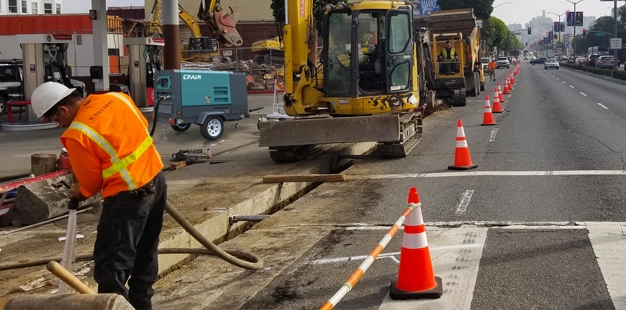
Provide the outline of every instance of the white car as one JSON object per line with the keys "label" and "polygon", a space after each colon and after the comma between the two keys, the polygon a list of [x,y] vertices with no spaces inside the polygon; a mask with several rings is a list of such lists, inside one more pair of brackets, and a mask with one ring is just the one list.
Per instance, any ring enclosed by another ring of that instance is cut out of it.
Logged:
{"label": "white car", "polygon": [[549,68],[559,69],[559,64],[557,60],[553,58],[548,58],[544,63],[544,70],[546,70]]}
{"label": "white car", "polygon": [[507,57],[499,57],[496,62],[497,64],[497,68],[504,67],[508,68],[510,67],[510,63]]}

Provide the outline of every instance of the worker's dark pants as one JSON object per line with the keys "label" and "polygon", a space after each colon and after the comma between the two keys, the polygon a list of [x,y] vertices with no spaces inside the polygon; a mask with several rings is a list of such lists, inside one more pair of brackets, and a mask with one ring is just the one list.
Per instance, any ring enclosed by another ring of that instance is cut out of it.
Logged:
{"label": "worker's dark pants", "polygon": [[490,72],[490,79],[491,81],[495,81],[496,80],[495,69],[491,71]]}
{"label": "worker's dark pants", "polygon": [[[162,227],[164,210],[167,198],[167,190],[164,176],[160,172],[153,180],[138,190],[120,193],[104,199],[103,209],[97,229],[97,235],[94,250],[94,259],[95,265],[94,278],[98,284],[98,293],[116,293],[128,299],[132,306],[138,309],[151,309],[152,285],[156,280],[158,269],[158,251],[159,236]],[[140,193],[144,190],[148,193],[144,196]],[[125,285],[128,279],[129,290]]]}

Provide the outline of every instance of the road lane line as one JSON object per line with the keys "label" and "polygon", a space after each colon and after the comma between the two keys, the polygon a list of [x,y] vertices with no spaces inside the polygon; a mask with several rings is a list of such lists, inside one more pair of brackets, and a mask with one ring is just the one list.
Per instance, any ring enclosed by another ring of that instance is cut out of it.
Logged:
{"label": "road lane line", "polygon": [[[621,227],[626,226],[626,222],[557,222],[534,222],[530,221],[522,222],[500,221],[451,221],[447,222],[424,222],[429,231],[441,231],[446,229],[464,227],[484,227],[489,228],[496,227],[500,229],[551,229],[555,230],[560,229],[586,229],[590,226],[608,226],[612,225]],[[388,230],[388,227],[392,225],[382,226],[375,224],[371,226],[356,226],[346,227],[346,230],[362,230],[366,231],[371,230],[377,231],[384,230]]]}
{"label": "road lane line", "polygon": [[623,227],[617,226],[588,226],[589,238],[599,266],[615,309],[626,309],[626,286],[623,285],[623,281],[626,277],[626,270],[623,266],[623,258],[626,257],[626,240],[624,237]]}
{"label": "road lane line", "polygon": [[581,95],[586,96],[587,96],[585,93],[581,92],[580,93]]}
{"label": "road lane line", "polygon": [[566,83],[566,81],[562,81],[562,83]]}
{"label": "road lane line", "polygon": [[494,128],[491,132],[489,140],[489,142],[493,142],[495,141],[498,130],[498,128]]}
{"label": "road lane line", "polygon": [[558,81],[559,79],[560,81],[560,78],[556,77]]}
{"label": "road lane line", "polygon": [[598,105],[607,110],[609,109],[609,108],[600,103],[597,103]]}
{"label": "road lane line", "polygon": [[569,87],[573,89],[574,87],[575,86],[569,85]]}
{"label": "road lane line", "polygon": [[415,173],[393,174],[367,175],[352,175],[348,174],[347,177],[350,180],[367,180],[390,179],[419,178],[461,177],[497,176],[586,176],[621,175],[626,176],[626,170],[559,170],[555,171],[472,171],[447,172],[433,173]]}
{"label": "road lane line", "polygon": [[433,248],[449,246],[458,248],[445,251],[431,250],[431,255],[433,267],[436,276],[441,277],[443,284],[444,293],[440,298],[427,300],[392,300],[388,292],[378,310],[405,310],[448,309],[470,309],[484,244],[487,236],[487,228],[456,228],[443,230],[440,234],[427,236],[429,243]]}
{"label": "road lane line", "polygon": [[474,192],[474,190],[466,190],[463,194],[461,198],[461,200],[457,209],[456,212],[457,215],[460,215],[466,212],[468,206],[471,200],[471,198]]}

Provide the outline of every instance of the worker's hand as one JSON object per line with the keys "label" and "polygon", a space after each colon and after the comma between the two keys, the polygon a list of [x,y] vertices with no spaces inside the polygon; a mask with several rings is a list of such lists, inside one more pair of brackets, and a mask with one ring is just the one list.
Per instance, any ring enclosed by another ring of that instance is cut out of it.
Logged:
{"label": "worker's hand", "polygon": [[68,199],[72,200],[73,199],[79,202],[83,201],[87,199],[87,197],[86,197],[82,194],[80,190],[79,190],[72,192],[68,197]]}

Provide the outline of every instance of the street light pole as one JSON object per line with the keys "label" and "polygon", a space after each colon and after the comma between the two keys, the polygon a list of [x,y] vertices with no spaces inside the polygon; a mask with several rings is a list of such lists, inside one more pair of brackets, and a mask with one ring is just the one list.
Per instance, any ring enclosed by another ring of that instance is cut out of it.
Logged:
{"label": "street light pole", "polygon": [[502,5],[506,4],[510,4],[513,2],[506,2],[502,3],[492,8],[494,9]]}
{"label": "street light pole", "polygon": [[[614,0],[614,10],[613,14],[614,20],[614,38],[617,38],[617,0]],[[613,52],[614,57],[613,64],[613,71],[616,71],[617,69],[617,49],[614,49]]]}
{"label": "street light pole", "polygon": [[573,4],[574,4],[574,9],[573,22],[574,26],[573,33],[573,45],[574,55],[576,58],[576,5],[585,0],[580,0],[576,2],[574,2],[570,0],[565,0],[567,1]]}

